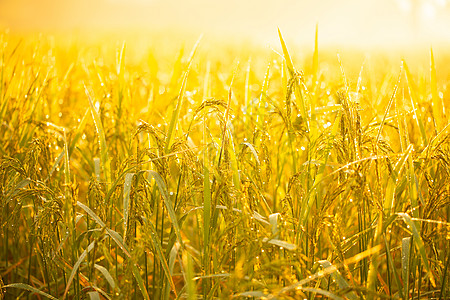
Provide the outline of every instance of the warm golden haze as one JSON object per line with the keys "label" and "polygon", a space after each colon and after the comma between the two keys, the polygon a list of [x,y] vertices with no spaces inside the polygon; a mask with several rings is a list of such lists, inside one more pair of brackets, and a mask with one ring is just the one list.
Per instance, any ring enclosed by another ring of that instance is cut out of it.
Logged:
{"label": "warm golden haze", "polygon": [[35,1],[31,0],[2,0],[0,4],[0,25],[15,31],[61,31],[70,32],[74,30],[88,31],[133,32],[137,31],[158,32],[169,30],[183,30],[198,36],[201,32],[209,35],[222,36],[235,36],[254,39],[264,43],[276,41],[276,27],[282,28],[285,34],[297,43],[313,43],[314,38],[311,34],[318,22],[320,28],[322,45],[335,44],[342,46],[387,45],[396,46],[408,44],[415,45],[423,43],[427,45],[450,44],[450,6],[446,0],[367,0],[363,1],[355,0],[334,1],[330,0],[286,0],[278,1],[272,0],[228,1],[188,0],[184,1],[172,0],[165,1],[159,0],[68,0],[64,1],[50,0]]}
{"label": "warm golden haze", "polygon": [[449,56],[435,48],[403,57],[394,52],[377,53],[345,50],[338,53],[321,50],[318,38],[307,47],[296,48],[279,30],[277,45],[270,48],[249,42],[242,44],[205,37],[197,41],[187,35],[165,34],[123,40],[113,36],[99,40],[81,35],[0,33],[0,298],[93,299],[219,299],[240,298],[273,299],[313,299],[323,297],[334,299],[447,299],[450,295],[450,197]]}
{"label": "warm golden haze", "polygon": [[207,299],[364,299],[450,299],[450,30],[450,3],[445,0],[318,0],[243,1],[171,0],[0,0],[0,299]]}

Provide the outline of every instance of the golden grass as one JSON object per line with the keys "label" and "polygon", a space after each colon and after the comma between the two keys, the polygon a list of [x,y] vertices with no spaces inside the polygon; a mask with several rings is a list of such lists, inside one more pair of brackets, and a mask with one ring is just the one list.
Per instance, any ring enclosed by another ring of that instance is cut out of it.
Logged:
{"label": "golden grass", "polygon": [[99,43],[70,42],[49,36],[19,38],[5,33],[0,35],[0,100],[1,147],[0,187],[1,191],[0,297],[22,297],[31,294],[49,298],[92,299],[153,299],[250,297],[268,299],[290,299],[324,297],[335,299],[414,298],[423,297],[444,299],[450,296],[448,275],[450,224],[450,171],[448,113],[449,101],[447,60],[435,51],[410,62],[391,53],[365,55],[358,52],[342,52],[337,56],[319,48],[316,35],[315,49],[306,55],[288,44],[279,31],[280,45],[273,50],[254,45],[243,47],[212,44],[206,40],[184,47],[160,37],[145,47],[109,40]]}

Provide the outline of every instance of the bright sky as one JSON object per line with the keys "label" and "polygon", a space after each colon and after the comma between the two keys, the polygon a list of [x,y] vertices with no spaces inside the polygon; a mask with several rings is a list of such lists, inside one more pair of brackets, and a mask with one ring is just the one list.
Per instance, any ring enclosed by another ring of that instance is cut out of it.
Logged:
{"label": "bright sky", "polygon": [[161,30],[178,27],[196,34],[233,35],[255,38],[269,42],[277,38],[276,31],[278,26],[290,39],[309,43],[313,41],[315,24],[319,24],[320,40],[322,44],[377,45],[414,43],[420,40],[429,44],[444,43],[450,45],[450,4],[445,0],[264,0],[87,0],[0,0],[0,27],[23,31],[37,30],[100,29],[104,30],[135,29]]}

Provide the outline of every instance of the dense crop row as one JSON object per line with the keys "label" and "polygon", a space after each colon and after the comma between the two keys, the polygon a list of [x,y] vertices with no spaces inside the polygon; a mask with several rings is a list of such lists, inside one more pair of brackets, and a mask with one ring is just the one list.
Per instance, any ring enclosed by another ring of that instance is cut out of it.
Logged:
{"label": "dense crop row", "polygon": [[[324,298],[449,298],[450,170],[448,115],[449,99],[448,83],[437,78],[436,69],[447,67],[436,64],[431,51],[431,70],[421,73],[410,70],[406,60],[376,67],[373,60],[355,61],[320,57],[317,44],[312,55],[300,60],[294,51],[290,54],[280,33],[280,53],[250,47],[239,53],[233,50],[205,51],[200,40],[190,53],[172,53],[171,46],[155,44],[136,57],[131,46],[108,43],[85,46],[79,41],[63,46],[50,37],[20,40],[5,34],[0,35],[0,227],[0,295],[10,298],[32,294],[50,298],[130,299],[227,298],[235,296],[275,299]],[[346,65],[360,65],[359,75],[346,77]]]}

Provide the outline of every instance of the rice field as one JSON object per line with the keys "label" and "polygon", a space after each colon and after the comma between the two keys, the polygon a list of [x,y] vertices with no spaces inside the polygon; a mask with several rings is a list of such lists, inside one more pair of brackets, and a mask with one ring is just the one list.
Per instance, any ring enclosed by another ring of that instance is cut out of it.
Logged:
{"label": "rice field", "polygon": [[146,45],[111,38],[104,42],[69,41],[50,35],[21,37],[5,32],[0,33],[0,233],[0,299],[317,299],[450,299],[450,203],[449,58],[431,50],[410,60],[385,54],[320,50],[318,35],[310,49],[295,48],[279,30],[279,43],[270,49],[257,45],[216,44],[204,37],[181,44],[158,36]]}

